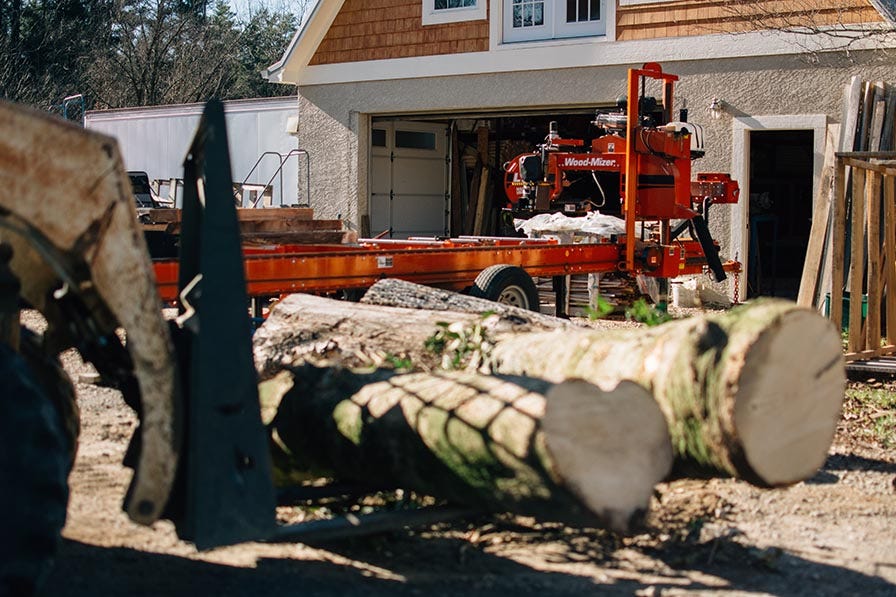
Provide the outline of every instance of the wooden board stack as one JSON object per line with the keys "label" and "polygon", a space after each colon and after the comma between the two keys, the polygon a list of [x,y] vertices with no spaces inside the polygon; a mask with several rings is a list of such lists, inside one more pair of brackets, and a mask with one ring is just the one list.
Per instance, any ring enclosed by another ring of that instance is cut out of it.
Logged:
{"label": "wooden board stack", "polygon": [[896,88],[881,82],[864,82],[855,76],[845,90],[842,124],[828,126],[824,167],[814,207],[813,223],[797,303],[822,310],[835,322],[848,329],[847,360],[871,358],[896,352],[896,237],[896,150]]}

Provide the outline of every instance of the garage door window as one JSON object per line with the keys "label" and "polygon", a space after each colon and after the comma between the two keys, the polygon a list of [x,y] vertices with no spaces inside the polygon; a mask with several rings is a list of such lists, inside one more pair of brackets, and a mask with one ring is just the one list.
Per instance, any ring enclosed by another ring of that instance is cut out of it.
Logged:
{"label": "garage door window", "polygon": [[435,134],[428,132],[395,130],[395,146],[398,148],[414,149],[431,150],[435,150],[436,146],[436,138]]}

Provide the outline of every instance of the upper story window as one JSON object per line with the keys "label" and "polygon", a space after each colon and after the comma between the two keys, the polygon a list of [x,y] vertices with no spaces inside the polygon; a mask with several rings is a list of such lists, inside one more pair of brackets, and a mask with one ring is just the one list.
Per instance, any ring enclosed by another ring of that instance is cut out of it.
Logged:
{"label": "upper story window", "polygon": [[487,0],[423,0],[422,15],[422,25],[428,25],[485,19]]}
{"label": "upper story window", "polygon": [[605,4],[607,0],[503,0],[503,41],[510,42],[604,35],[606,31]]}

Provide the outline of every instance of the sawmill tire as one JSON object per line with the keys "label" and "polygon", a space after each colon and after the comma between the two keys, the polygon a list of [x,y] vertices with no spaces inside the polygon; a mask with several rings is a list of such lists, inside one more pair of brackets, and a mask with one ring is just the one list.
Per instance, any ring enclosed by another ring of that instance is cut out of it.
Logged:
{"label": "sawmill tire", "polygon": [[[71,469],[74,451],[73,433],[77,432],[75,408],[73,388],[56,360],[43,356],[37,362],[30,353],[25,356],[14,351],[6,343],[0,343],[0,379],[2,383],[0,394],[0,485],[0,554],[0,597],[35,594],[47,575],[60,544],[60,534],[65,522],[69,492],[68,475]],[[23,329],[22,347],[26,354],[37,348],[32,337]]]}
{"label": "sawmill tire", "polygon": [[469,294],[473,296],[534,311],[539,311],[539,301],[537,289],[531,277],[521,267],[505,264],[497,264],[484,269],[476,278]]}

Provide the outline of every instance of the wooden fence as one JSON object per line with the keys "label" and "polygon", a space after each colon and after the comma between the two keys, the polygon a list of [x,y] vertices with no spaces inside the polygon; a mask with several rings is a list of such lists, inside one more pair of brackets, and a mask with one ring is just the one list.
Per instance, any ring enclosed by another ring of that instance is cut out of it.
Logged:
{"label": "wooden fence", "polygon": [[833,183],[831,254],[831,289],[828,303],[830,319],[848,329],[846,360],[868,359],[896,353],[896,152],[843,152],[837,154]]}

